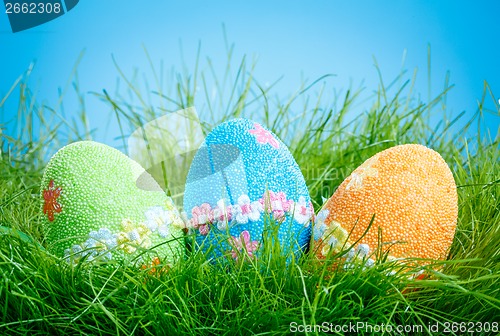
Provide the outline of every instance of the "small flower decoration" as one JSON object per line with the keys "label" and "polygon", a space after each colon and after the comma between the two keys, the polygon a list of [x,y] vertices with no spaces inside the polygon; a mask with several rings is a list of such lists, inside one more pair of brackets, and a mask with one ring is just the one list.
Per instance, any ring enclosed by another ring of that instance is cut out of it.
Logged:
{"label": "small flower decoration", "polygon": [[227,199],[220,199],[213,209],[209,203],[204,203],[199,206],[194,206],[191,210],[191,219],[187,220],[187,216],[184,212],[184,229],[188,232],[191,230],[198,230],[200,234],[206,236],[213,227],[211,226],[216,226],[218,230],[225,231],[238,224],[242,225],[254,222],[259,221],[262,213],[272,214],[274,219],[280,223],[284,221],[287,216],[294,217],[296,222],[301,225],[308,227],[310,222],[314,217],[313,206],[311,202],[306,203],[305,197],[300,197],[297,203],[292,200],[287,200],[286,194],[283,192],[266,191],[262,198],[252,202],[247,194],[242,194],[239,196],[236,204],[228,204]]}
{"label": "small flower decoration", "polygon": [[279,148],[279,142],[275,139],[271,133],[263,128],[260,124],[256,123],[254,123],[254,125],[255,129],[250,129],[248,132],[256,137],[257,142],[258,142],[262,144],[266,144],[268,143],[273,147],[277,149]]}
{"label": "small flower decoration", "polygon": [[306,227],[308,227],[312,216],[311,211],[312,213],[312,207],[308,207],[305,200],[305,197],[301,196],[300,196],[298,201],[294,205],[294,218],[298,223],[303,225]]}
{"label": "small flower decoration", "polygon": [[251,259],[255,257],[254,253],[259,247],[259,241],[250,241],[250,233],[246,230],[241,233],[239,237],[230,237],[230,243],[233,247],[233,250],[231,252],[232,258],[237,261],[240,253],[244,253]]}
{"label": "small flower decoration", "polygon": [[88,234],[90,238],[86,241],[85,246],[87,248],[92,248],[96,247],[100,249],[111,249],[117,246],[116,236],[107,228],[101,228],[97,231],[92,231]]}
{"label": "small flower decoration", "polygon": [[217,228],[222,231],[227,230],[228,226],[228,223],[231,221],[232,217],[232,206],[225,203],[227,202],[223,199],[222,199],[217,202],[217,207],[214,209],[213,214],[214,220],[217,225]]}
{"label": "small flower decoration", "polygon": [[152,232],[146,224],[141,223],[137,226],[129,219],[124,219],[122,222],[122,230],[116,236],[117,243],[122,250],[127,253],[133,253],[137,250],[136,246],[147,248],[151,247],[152,243],[150,236]]}
{"label": "small flower decoration", "polygon": [[326,256],[331,248],[335,253],[339,253],[347,241],[348,233],[340,224],[339,222],[335,221],[331,221],[330,225],[325,231],[322,237],[324,244],[322,250],[322,255]]}
{"label": "small flower decoration", "polygon": [[172,222],[172,219],[170,211],[164,209],[160,206],[156,206],[148,209],[145,213],[146,220],[145,224],[147,228],[153,232],[157,232],[162,238],[166,238],[169,234],[169,226]]}
{"label": "small flower decoration", "polygon": [[360,265],[365,269],[371,267],[375,265],[375,261],[369,257],[370,251],[370,247],[366,244],[360,244],[354,248],[351,248],[348,252],[346,256],[344,267],[345,270],[353,269]]}
{"label": "small flower decoration", "polygon": [[149,264],[143,264],[141,267],[142,270],[146,270],[149,269],[148,272],[149,275],[154,275],[158,276],[162,274],[167,272],[168,270],[167,266],[161,266],[161,262],[160,258],[156,257],[154,257]]}
{"label": "small flower decoration", "polygon": [[284,219],[285,212],[289,212],[294,202],[290,200],[286,200],[286,196],[284,192],[280,192],[274,193],[273,191],[269,190],[267,194],[262,198],[259,201],[268,213],[272,213],[275,219],[279,221]]}
{"label": "small flower decoration", "polygon": [[207,225],[213,221],[213,212],[209,203],[204,203],[200,206],[195,206],[192,210],[191,226],[194,228],[197,228],[201,225],[207,224]]}
{"label": "small flower decoration", "polygon": [[210,230],[209,224],[203,224],[199,226],[199,230],[200,234],[204,236],[208,235],[208,234]]}
{"label": "small flower decoration", "polygon": [[108,228],[101,228],[96,231],[91,231],[88,235],[89,238],[82,244],[76,244],[65,250],[64,253],[65,258],[68,258],[68,262],[78,263],[85,256],[87,261],[92,261],[100,256],[105,261],[113,259],[110,250],[117,246],[117,242],[116,235],[112,234]]}
{"label": "small flower decoration", "polygon": [[259,220],[262,209],[262,204],[257,201],[251,202],[249,196],[244,194],[238,198],[238,204],[234,208],[235,218],[238,224],[245,224],[249,221],[255,221]]}
{"label": "small flower decoration", "polygon": [[320,211],[319,211],[316,217],[316,219],[313,231],[314,236],[314,240],[319,240],[324,234],[327,228],[327,226],[325,222],[329,214],[329,210],[325,209],[324,209]]}
{"label": "small flower decoration", "polygon": [[363,182],[366,177],[377,177],[378,175],[378,171],[376,168],[372,168],[372,167],[375,162],[372,157],[372,159],[367,164],[365,168],[359,168],[360,172],[358,173],[353,172],[351,175],[351,179],[346,187],[346,191],[352,188],[353,187],[357,190],[362,188],[363,186]]}
{"label": "small flower decoration", "polygon": [[62,191],[62,187],[54,187],[54,180],[50,180],[49,184],[48,189],[43,191],[44,205],[43,209],[43,213],[48,216],[49,221],[54,221],[54,212],[59,213],[62,211],[62,207],[57,200],[60,195]]}
{"label": "small flower decoration", "polygon": [[173,202],[170,198],[168,198],[165,204],[165,208],[168,212],[169,217],[171,222],[170,225],[181,229],[185,229],[186,227],[184,219],[175,206]]}

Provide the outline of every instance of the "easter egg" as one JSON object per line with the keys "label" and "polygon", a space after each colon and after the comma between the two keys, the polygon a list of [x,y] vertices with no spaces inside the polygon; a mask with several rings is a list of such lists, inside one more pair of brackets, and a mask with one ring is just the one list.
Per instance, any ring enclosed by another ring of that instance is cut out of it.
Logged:
{"label": "easter egg", "polygon": [[332,248],[336,253],[359,240],[359,246],[352,250],[360,253],[365,256],[379,247],[379,227],[381,231],[381,240],[383,251],[387,251],[394,258],[420,258],[437,260],[446,258],[455,233],[458,211],[456,186],[452,173],[444,160],[437,152],[422,145],[409,144],[392,147],[377,154],[367,160],[347,177],[320,211],[314,230],[315,240],[315,248],[318,257],[324,258]]}
{"label": "easter egg", "polygon": [[288,148],[277,136],[258,123],[247,119],[235,119],[220,124],[210,132],[194,157],[187,177],[184,195],[184,209],[188,218],[188,225],[196,234],[196,245],[206,252],[210,249],[210,257],[224,256],[237,259],[241,256],[255,258],[263,247],[265,238],[264,231],[273,233],[278,240],[283,254],[293,253],[297,256],[308,247],[311,233],[311,220],[313,209],[303,175]]}
{"label": "easter egg", "polygon": [[153,179],[140,165],[112,147],[92,141],[82,141],[73,143],[62,148],[51,158],[45,170],[41,185],[41,223],[44,230],[49,251],[55,255],[75,263],[81,260],[120,261],[138,257],[147,265],[153,260],[170,264],[184,252],[181,240],[183,223],[179,214],[172,202]]}

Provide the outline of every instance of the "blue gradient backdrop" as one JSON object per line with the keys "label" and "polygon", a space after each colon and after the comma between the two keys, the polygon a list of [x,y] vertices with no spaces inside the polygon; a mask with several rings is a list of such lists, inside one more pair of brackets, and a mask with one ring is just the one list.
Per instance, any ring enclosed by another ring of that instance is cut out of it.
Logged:
{"label": "blue gradient backdrop", "polygon": [[[446,71],[451,73],[450,83],[455,84],[447,99],[449,113],[456,115],[464,110],[471,116],[477,109],[477,101],[481,97],[485,79],[489,82],[497,102],[500,95],[500,1],[308,1],[164,1],[84,0],[63,16],[45,24],[19,33],[12,34],[4,7],[0,14],[0,97],[4,96],[18,77],[35,61],[36,65],[29,82],[39,101],[55,107],[59,89],[66,86],[78,56],[85,49],[78,71],[80,89],[84,93],[91,128],[101,128],[96,139],[112,145],[118,145],[116,125],[110,124],[108,131],[103,130],[111,115],[110,108],[88,92],[114,91],[118,75],[112,60],[112,54],[126,75],[131,76],[137,67],[140,73],[149,71],[149,64],[143,49],[144,44],[156,65],[163,59],[165,68],[181,68],[180,40],[186,64],[193,65],[199,42],[203,59],[210,55],[218,69],[223,70],[226,59],[222,25],[225,25],[229,42],[235,42],[235,60],[245,55],[258,58],[255,76],[261,83],[271,83],[281,76],[286,76],[277,89],[282,96],[297,91],[303,78],[312,80],[326,73],[337,74],[332,83],[339,89],[348,87],[351,82],[357,87],[364,79],[365,97],[377,88],[378,78],[373,59],[375,55],[385,80],[393,79],[400,72],[403,55],[406,49],[405,69],[419,68],[416,90],[427,100],[427,45],[431,46],[432,72],[431,87],[434,94],[442,90]],[[8,99],[0,119],[10,133],[16,127],[17,99]],[[69,119],[79,110],[76,95],[65,96],[65,114]],[[487,113],[485,126],[495,136],[498,131],[500,116]],[[489,99],[489,107],[495,109],[494,101]]]}

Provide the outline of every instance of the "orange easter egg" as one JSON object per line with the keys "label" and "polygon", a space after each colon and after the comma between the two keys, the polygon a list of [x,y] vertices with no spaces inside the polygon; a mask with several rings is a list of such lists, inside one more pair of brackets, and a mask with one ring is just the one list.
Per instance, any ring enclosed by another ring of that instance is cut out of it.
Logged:
{"label": "orange easter egg", "polygon": [[[366,253],[377,249],[379,242],[379,227],[382,233],[382,248],[395,258],[408,258],[445,259],[453,240],[457,222],[458,205],[456,185],[451,171],[439,153],[422,145],[410,144],[392,147],[373,156],[356,169],[342,183],[330,199],[326,202],[315,228],[315,249],[318,257],[324,258],[331,249],[339,251],[360,239],[358,248],[354,250]],[[374,221],[367,233],[363,236],[374,215]]]}

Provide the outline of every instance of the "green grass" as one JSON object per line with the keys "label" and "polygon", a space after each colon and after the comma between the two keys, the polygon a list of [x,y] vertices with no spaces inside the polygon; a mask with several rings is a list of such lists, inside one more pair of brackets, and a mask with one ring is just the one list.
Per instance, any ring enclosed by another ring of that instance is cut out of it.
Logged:
{"label": "green grass", "polygon": [[[288,262],[276,253],[264,253],[256,262],[235,264],[209,263],[202,253],[187,252],[186,257],[167,272],[138,269],[133,263],[108,267],[86,264],[73,267],[46,252],[43,233],[39,226],[39,185],[48,154],[68,142],[92,137],[84,107],[74,120],[66,120],[62,112],[63,91],[58,106],[51,108],[40,104],[26,85],[28,75],[15,84],[20,93],[18,113],[19,126],[16,139],[0,133],[0,225],[27,234],[18,238],[12,231],[1,231],[0,240],[0,334],[149,334],[153,335],[188,334],[289,334],[290,325],[331,323],[341,325],[360,322],[376,325],[419,325],[423,334],[433,333],[429,326],[438,324],[442,333],[448,323],[500,323],[500,138],[469,131],[471,127],[481,121],[483,113],[500,113],[482,107],[489,97],[485,94],[475,115],[468,121],[461,114],[456,120],[446,118],[446,95],[451,88],[446,81],[443,93],[427,102],[417,99],[414,90],[415,74],[408,80],[405,71],[388,85],[381,78],[380,85],[370,98],[371,108],[356,116],[363,90],[332,91],[328,75],[307,84],[285,99],[274,97],[274,83],[267,87],[260,85],[246,59],[233,69],[232,48],[228,46],[228,67],[218,77],[209,59],[202,70],[198,57],[194,69],[175,74],[166,82],[161,79],[162,74],[152,66],[154,77],[142,86],[134,75],[129,80],[118,67],[124,87],[112,95],[107,91],[93,93],[108,103],[125,137],[134,128],[159,115],[205,101],[203,109],[198,108],[206,132],[221,121],[240,116],[253,118],[266,124],[287,143],[302,170],[317,209],[353,169],[375,153],[398,144],[421,143],[438,151],[450,166],[458,186],[459,204],[458,229],[447,261],[440,262],[440,272],[427,268],[430,277],[424,280],[413,280],[408,276],[419,269],[404,268],[382,259],[371,269],[328,270],[332,263],[339,262],[340,256],[331,255],[327,263],[318,262],[312,253]],[[442,117],[442,122],[432,129],[430,118]],[[216,86],[220,94],[213,99],[210,95],[211,86]],[[75,74],[73,86],[78,95],[78,78]],[[10,95],[0,102],[0,110],[6,99],[18,99]]]}

